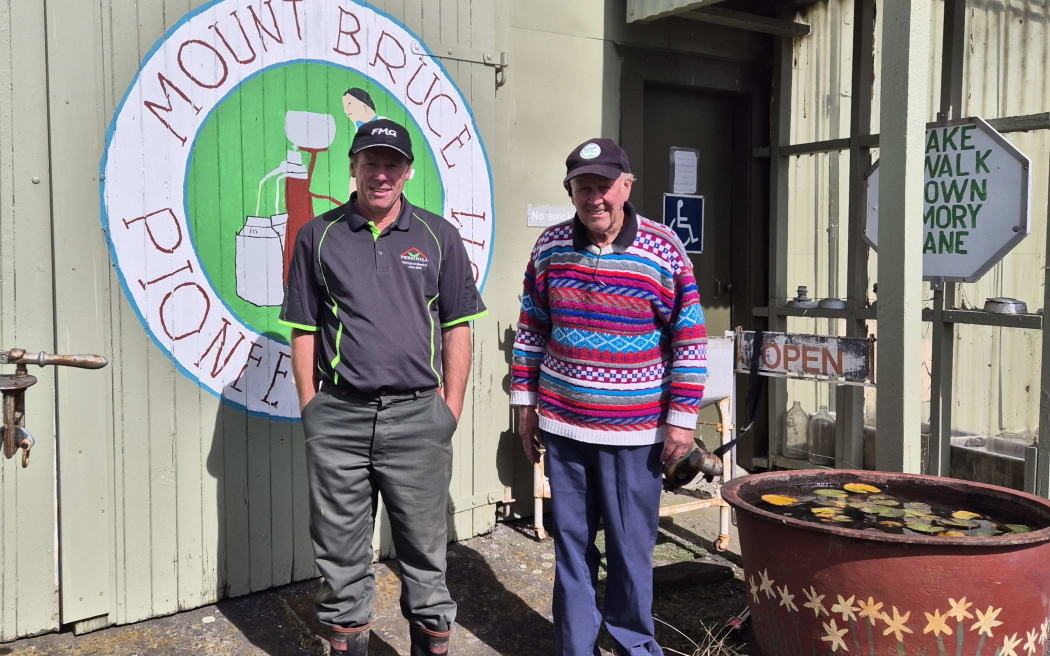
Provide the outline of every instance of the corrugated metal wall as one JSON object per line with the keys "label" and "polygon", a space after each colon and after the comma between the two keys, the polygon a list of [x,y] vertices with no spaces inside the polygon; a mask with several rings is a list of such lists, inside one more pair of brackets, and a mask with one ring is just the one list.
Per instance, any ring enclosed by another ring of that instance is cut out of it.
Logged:
{"label": "corrugated metal wall", "polygon": [[[50,0],[46,3],[3,0],[0,13],[0,189],[0,347],[107,355],[113,364],[102,371],[41,370],[39,384],[30,391],[28,425],[38,437],[30,468],[22,472],[13,461],[1,463],[0,641],[80,622],[83,628],[135,621],[314,576],[313,555],[308,530],[304,455],[300,425],[251,416],[222,403],[179,370],[148,336],[115,274],[99,220],[99,170],[110,121],[146,55],[161,37],[205,0],[106,1]],[[456,438],[449,522],[453,538],[463,539],[491,530],[504,485],[494,464],[501,431],[507,431],[507,416],[489,409],[506,406],[503,317],[516,315],[516,291],[500,288],[501,280],[485,289],[492,316],[475,323],[473,381]],[[402,23],[432,49],[458,47],[473,52],[497,50],[497,13],[504,5],[486,0],[383,0],[369,3]],[[496,129],[495,69],[482,63],[449,59],[441,62],[470,104],[478,130],[488,140]],[[383,520],[376,545],[383,556],[393,549]],[[520,288],[520,272],[515,271],[513,288]],[[264,1],[252,2],[262,15]]]}
{"label": "corrugated metal wall", "polygon": [[[1050,108],[1050,84],[1044,64],[1050,51],[1050,4],[1045,0],[986,0],[967,3],[963,114],[986,119],[1043,112]],[[953,405],[953,430],[983,434],[1024,433],[1029,441],[1037,429],[1041,342],[1037,331],[961,325],[957,331]],[[844,296],[848,155],[823,154],[794,157],[791,163],[791,233],[788,258],[789,290],[800,284],[808,284],[811,297]],[[796,41],[792,111],[792,142],[800,142],[848,136],[853,0],[831,0],[814,5],[797,19],[812,25],[812,35]],[[981,308],[987,297],[1010,296],[1026,301],[1031,311],[1042,305],[1050,131],[1005,134],[1006,138],[1029,157],[1032,163],[1032,227],[1030,235],[977,283],[960,285],[961,306]],[[935,0],[931,9],[930,120],[934,119],[939,103],[943,3]],[[791,381],[788,396],[811,412],[831,402],[827,386]],[[877,18],[872,131],[878,132],[881,18]],[[797,331],[836,332],[842,322],[792,319],[788,329]],[[924,378],[928,404],[931,343],[926,325],[925,360],[915,371]],[[872,253],[869,263],[869,287],[877,278],[877,255]],[[837,263],[830,243],[839,245]],[[868,416],[875,410],[869,402]]]}

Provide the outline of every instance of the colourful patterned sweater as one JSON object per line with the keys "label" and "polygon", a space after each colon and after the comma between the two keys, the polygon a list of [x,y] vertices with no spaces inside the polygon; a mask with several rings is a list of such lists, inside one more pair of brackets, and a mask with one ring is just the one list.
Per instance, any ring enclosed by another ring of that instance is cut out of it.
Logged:
{"label": "colourful patterned sweater", "polygon": [[538,238],[526,270],[519,323],[513,351],[511,403],[515,405],[537,405],[541,430],[592,444],[641,445],[663,441],[665,423],[694,429],[706,381],[706,329],[692,266],[680,241],[669,228],[639,216],[628,202],[623,229],[611,245],[601,249],[592,244],[582,223],[577,219],[549,228]]}

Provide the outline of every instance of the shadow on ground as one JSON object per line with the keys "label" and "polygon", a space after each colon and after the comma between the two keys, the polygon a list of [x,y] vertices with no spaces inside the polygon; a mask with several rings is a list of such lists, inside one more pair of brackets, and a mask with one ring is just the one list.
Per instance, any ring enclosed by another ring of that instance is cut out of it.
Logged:
{"label": "shadow on ground", "polygon": [[[0,646],[0,655],[21,656],[56,654],[72,656],[176,656],[206,654],[217,656],[324,656],[328,650],[312,609],[317,580],[311,580],[136,624],[116,627],[77,637],[67,632],[24,639]],[[553,653],[551,598],[554,574],[554,552],[552,540],[536,541],[528,521],[498,524],[493,533],[449,546],[448,584],[460,607],[449,653],[459,656],[521,656]],[[708,632],[722,634],[728,620],[746,606],[745,589],[735,554],[716,554],[710,544],[717,535],[717,513],[709,510],[679,515],[662,520],[655,556],[655,616],[667,624],[657,622],[657,640],[672,653],[695,654],[694,643],[705,644]],[[408,624],[401,615],[396,565],[391,560],[375,564],[376,587],[370,655],[393,656],[408,653]],[[727,643],[739,655],[758,654],[744,639],[730,638]],[[615,654],[607,633],[598,640],[604,654]]]}

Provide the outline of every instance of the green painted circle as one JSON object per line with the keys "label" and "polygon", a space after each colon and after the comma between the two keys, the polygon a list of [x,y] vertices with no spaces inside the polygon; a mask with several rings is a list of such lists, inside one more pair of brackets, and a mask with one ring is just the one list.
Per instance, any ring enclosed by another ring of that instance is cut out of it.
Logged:
{"label": "green painted circle", "polygon": [[[301,62],[267,69],[243,82],[214,109],[199,131],[191,157],[186,184],[186,207],[193,241],[200,263],[219,296],[240,320],[260,334],[287,341],[290,331],[277,322],[280,306],[260,307],[240,298],[237,293],[236,264],[236,236],[249,216],[256,216],[257,199],[261,217],[285,212],[284,181],[281,182],[280,208],[275,209],[276,184],[272,178],[265,183],[259,196],[259,181],[281,164],[294,147],[285,134],[285,116],[288,111],[305,111],[331,115],[335,120],[335,136],[328,150],[318,153],[309,190],[312,194],[332,197],[341,203],[348,200],[350,179],[348,153],[356,128],[343,109],[343,96],[349,88],[359,87],[369,92],[379,116],[390,118],[409,128],[415,157],[414,175],[404,187],[409,202],[440,215],[442,211],[443,190],[438,169],[421,131],[406,110],[386,89],[356,71],[325,63]],[[336,206],[331,201],[314,197],[313,211],[316,216]],[[310,154],[302,153],[303,165],[309,165]]]}

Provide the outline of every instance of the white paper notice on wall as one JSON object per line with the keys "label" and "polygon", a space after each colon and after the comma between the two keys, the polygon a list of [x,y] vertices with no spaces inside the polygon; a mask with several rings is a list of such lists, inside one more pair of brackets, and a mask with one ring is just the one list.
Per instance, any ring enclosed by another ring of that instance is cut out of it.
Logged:
{"label": "white paper notice on wall", "polygon": [[671,146],[670,151],[672,188],[671,193],[678,194],[696,194],[698,186],[698,173],[699,149]]}
{"label": "white paper notice on wall", "polygon": [[530,227],[537,227],[544,228],[556,225],[573,218],[575,214],[575,208],[571,206],[559,206],[537,205],[528,204],[527,225]]}

